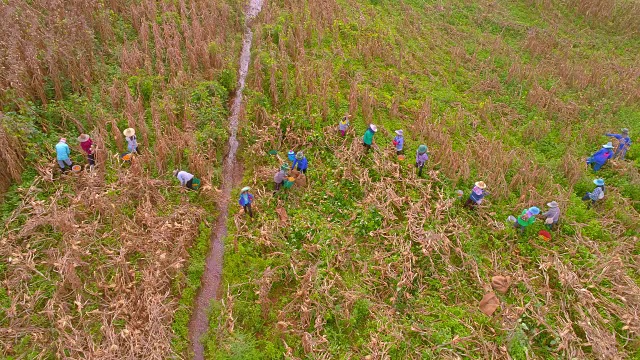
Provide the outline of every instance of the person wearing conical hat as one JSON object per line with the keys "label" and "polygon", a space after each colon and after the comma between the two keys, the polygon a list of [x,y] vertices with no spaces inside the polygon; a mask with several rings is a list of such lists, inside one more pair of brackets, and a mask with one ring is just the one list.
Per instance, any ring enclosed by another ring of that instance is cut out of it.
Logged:
{"label": "person wearing conical hat", "polygon": [[94,155],[92,147],[93,143],[92,140],[88,134],[81,134],[78,138],[78,140],[82,149],[87,155],[87,161],[91,169],[95,164],[95,162]]}
{"label": "person wearing conical hat", "polygon": [[348,114],[346,114],[339,122],[339,130],[342,137],[346,136],[346,132],[350,124],[349,119],[352,116]]}
{"label": "person wearing conical hat", "polygon": [[308,166],[308,162],[302,151],[299,151],[296,155],[294,160],[292,164],[292,169],[296,169],[300,172],[304,174],[306,174]]}
{"label": "person wearing conical hat", "polygon": [[612,137],[618,140],[618,146],[615,151],[614,157],[623,160],[625,159],[626,153],[630,147],[632,142],[629,136],[629,130],[626,128],[622,128],[621,134],[617,134],[607,133],[606,136]]}
{"label": "person wearing conical hat", "polygon": [[416,154],[416,166],[419,170],[418,171],[418,176],[421,176],[422,174],[423,169],[426,162],[429,159],[428,154],[428,150],[427,146],[423,144],[418,147]]}
{"label": "person wearing conical hat", "polygon": [[[70,156],[70,149],[67,143],[67,138],[60,138],[59,142],[56,144],[55,148],[57,157],[57,161],[60,168],[63,173],[71,169],[72,163]],[[68,165],[68,170],[67,168]]]}
{"label": "person wearing conical hat", "polygon": [[517,221],[514,223],[514,227],[523,233],[526,228],[535,222],[535,216],[540,213],[540,209],[534,206],[523,210],[520,216],[518,216]]}
{"label": "person wearing conical hat", "polygon": [[393,144],[395,147],[397,155],[401,155],[403,152],[404,143],[403,130],[397,130],[395,131],[396,135],[393,141]]}
{"label": "person wearing conical hat", "polygon": [[185,171],[180,171],[176,169],[176,170],[173,171],[173,176],[174,176],[179,180],[181,185],[186,187],[189,189],[194,190],[193,185],[194,175]]}
{"label": "person wearing conical hat", "polygon": [[473,207],[479,205],[483,200],[486,195],[485,191],[486,185],[483,181],[479,181],[474,184],[474,188],[473,188],[469,197],[464,205],[466,208],[473,209]]}
{"label": "person wearing conical hat", "polygon": [[241,189],[241,191],[239,199],[239,203],[243,208],[245,213],[248,213],[251,218],[253,217],[251,206],[252,203],[254,198],[252,194],[249,193],[250,187],[245,187]]}
{"label": "person wearing conical hat", "polygon": [[601,149],[595,153],[589,158],[587,160],[587,164],[590,164],[593,168],[594,172],[598,171],[603,165],[605,165],[608,160],[613,157],[614,153],[613,150],[613,146],[611,142],[606,143],[608,144],[603,145]]}
{"label": "person wearing conical hat", "polygon": [[605,189],[604,187],[605,183],[603,179],[597,179],[593,180],[593,182],[596,186],[596,188],[591,192],[587,192],[584,197],[583,195],[582,201],[588,201],[590,200],[587,207],[589,208],[593,205],[599,200],[603,199],[605,194]]}
{"label": "person wearing conical hat", "polygon": [[365,146],[367,153],[371,148],[373,143],[373,139],[374,135],[377,131],[377,126],[373,124],[370,124],[363,137],[363,145]]}
{"label": "person wearing conical hat", "polygon": [[123,133],[127,142],[127,146],[129,153],[137,153],[138,149],[137,138],[135,134],[135,130],[132,128],[128,128],[123,131]]}
{"label": "person wearing conical hat", "polygon": [[553,229],[559,220],[560,213],[559,204],[555,201],[547,203],[549,210],[540,215],[545,219],[545,225],[549,230],[553,230]]}
{"label": "person wearing conical hat", "polygon": [[279,191],[287,176],[287,170],[289,170],[289,168],[288,164],[283,164],[278,171],[274,176],[275,190],[275,192]]}

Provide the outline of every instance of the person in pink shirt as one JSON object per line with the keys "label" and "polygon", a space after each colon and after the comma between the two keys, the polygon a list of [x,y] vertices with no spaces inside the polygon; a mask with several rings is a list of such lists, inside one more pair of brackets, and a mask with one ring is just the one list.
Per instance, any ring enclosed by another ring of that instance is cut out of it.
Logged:
{"label": "person in pink shirt", "polygon": [[87,160],[90,167],[92,169],[95,164],[95,160],[93,151],[92,147],[93,143],[89,135],[87,134],[81,134],[78,138],[78,140],[82,149],[87,155]]}

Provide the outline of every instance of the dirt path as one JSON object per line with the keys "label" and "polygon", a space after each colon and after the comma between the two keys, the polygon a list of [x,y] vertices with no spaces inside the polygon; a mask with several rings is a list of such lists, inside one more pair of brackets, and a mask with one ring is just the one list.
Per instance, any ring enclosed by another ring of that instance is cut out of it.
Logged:
{"label": "dirt path", "polygon": [[240,181],[242,174],[238,172],[239,166],[236,161],[236,154],[238,146],[237,136],[238,118],[243,98],[243,92],[250,62],[250,55],[253,33],[250,27],[253,19],[258,15],[262,8],[263,0],[250,0],[245,16],[245,29],[239,65],[239,77],[237,87],[232,104],[229,120],[229,128],[230,132],[227,157],[223,165],[221,192],[219,207],[220,213],[212,232],[210,251],[206,259],[205,270],[201,282],[201,287],[195,302],[191,320],[189,324],[190,336],[194,353],[194,360],[204,359],[204,347],[200,340],[207,331],[209,326],[208,321],[208,311],[211,302],[216,296],[222,276],[222,267],[224,248],[223,241],[227,234],[227,221],[231,191],[235,182]]}

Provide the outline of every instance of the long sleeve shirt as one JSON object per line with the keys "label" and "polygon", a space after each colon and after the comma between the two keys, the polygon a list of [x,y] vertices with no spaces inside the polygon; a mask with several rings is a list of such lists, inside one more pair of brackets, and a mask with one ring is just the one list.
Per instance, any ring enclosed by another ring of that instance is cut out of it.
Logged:
{"label": "long sleeve shirt", "polygon": [[283,170],[281,170],[277,172],[274,177],[274,182],[279,184],[283,182],[286,176],[286,172]]}
{"label": "long sleeve shirt", "polygon": [[599,164],[605,164],[607,160],[611,158],[614,154],[612,150],[606,148],[602,148],[591,156],[590,161]]}
{"label": "long sleeve shirt", "polygon": [[177,177],[181,184],[182,185],[184,186],[189,180],[193,179],[194,175],[189,173],[185,171],[180,171],[179,173],[178,171]]}
{"label": "long sleeve shirt", "polygon": [[80,144],[81,148],[89,155],[93,152],[91,150],[92,144],[93,144],[91,139],[86,140],[88,141],[82,142]]}
{"label": "long sleeve shirt", "polygon": [[344,131],[346,131],[349,125],[349,121],[341,120],[339,123],[339,130]]}
{"label": "long sleeve shirt", "polygon": [[134,151],[137,147],[137,138],[134,134],[133,136],[125,138],[128,144],[128,148],[130,152]]}
{"label": "long sleeve shirt", "polygon": [[371,129],[367,129],[363,137],[363,142],[367,145],[371,145],[373,140],[374,133]]}
{"label": "long sleeve shirt", "polygon": [[559,218],[560,214],[560,209],[556,207],[555,208],[551,208],[546,212],[541,215],[546,219],[551,218],[553,222],[557,222]]}
{"label": "long sleeve shirt", "polygon": [[630,146],[632,142],[629,136],[625,136],[620,134],[611,134],[609,133],[605,135],[607,136],[616,138],[619,142],[617,150],[619,151],[621,150],[628,149]]}
{"label": "long sleeve shirt", "polygon": [[294,159],[292,166],[292,169],[296,167],[296,164],[299,170],[306,170],[308,167],[308,162],[305,156],[302,159],[298,160],[299,159]]}
{"label": "long sleeve shirt", "polygon": [[394,144],[395,146],[397,151],[399,151],[403,149],[404,141],[404,137],[399,135],[397,135],[394,139]]}
{"label": "long sleeve shirt", "polygon": [[247,192],[245,192],[240,194],[239,203],[241,206],[245,206],[249,204],[253,201],[253,195]]}
{"label": "long sleeve shirt", "polygon": [[591,200],[595,201],[599,200],[601,196],[604,196],[604,187],[598,186],[590,193],[588,193],[589,197]]}
{"label": "long sleeve shirt", "polygon": [[528,209],[524,209],[520,216],[517,219],[518,224],[524,227],[526,227],[534,223],[535,221],[535,216],[530,215],[532,216],[527,215],[527,213]]}
{"label": "long sleeve shirt", "polygon": [[476,187],[475,186],[470,195],[470,199],[476,203],[480,203],[483,199],[485,197],[485,193],[483,190]]}
{"label": "long sleeve shirt", "polygon": [[416,153],[416,162],[418,166],[423,166],[429,158],[427,153],[426,152],[422,154],[418,153]]}
{"label": "long sleeve shirt", "polygon": [[59,142],[55,147],[56,150],[57,160],[68,160],[70,156],[70,151],[69,147],[66,143],[62,142]]}

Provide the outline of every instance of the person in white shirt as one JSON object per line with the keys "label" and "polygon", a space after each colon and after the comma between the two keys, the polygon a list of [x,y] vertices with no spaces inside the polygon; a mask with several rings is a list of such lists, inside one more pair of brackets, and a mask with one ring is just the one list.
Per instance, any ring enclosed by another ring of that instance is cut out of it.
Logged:
{"label": "person in white shirt", "polygon": [[189,173],[185,171],[174,170],[173,175],[180,181],[181,185],[193,190],[193,183],[194,175]]}

